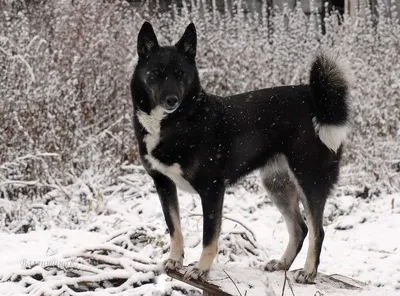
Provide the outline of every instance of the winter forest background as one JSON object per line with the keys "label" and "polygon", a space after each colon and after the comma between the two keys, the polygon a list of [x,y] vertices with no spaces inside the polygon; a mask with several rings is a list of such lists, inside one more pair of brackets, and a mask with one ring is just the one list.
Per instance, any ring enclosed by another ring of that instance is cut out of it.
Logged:
{"label": "winter forest background", "polygon": [[[190,21],[194,22],[198,31],[198,51],[197,60],[203,86],[208,92],[223,95],[286,84],[308,83],[308,64],[320,45],[337,49],[349,59],[356,81],[352,94],[352,130],[346,144],[340,182],[327,207],[325,225],[336,225],[345,216],[351,216],[360,210],[375,212],[370,206],[390,198],[390,214],[400,214],[400,160],[400,29],[395,0],[382,2],[371,11],[370,6],[361,6],[349,15],[326,9],[323,18],[311,4],[310,13],[305,14],[300,3],[293,9],[283,6],[272,12],[261,2],[260,11],[239,9],[247,4],[235,0],[227,9],[224,1],[187,1],[166,10],[160,9],[155,1],[151,4],[125,1],[0,0],[0,231],[5,234],[28,234],[36,231],[62,229],[83,230],[107,235],[130,228],[129,234],[140,238],[143,245],[152,245],[151,258],[155,260],[164,255],[156,252],[159,247],[168,248],[168,237],[158,201],[151,183],[138,162],[131,117],[132,111],[129,82],[136,60],[136,41],[138,30],[145,19],[151,21],[161,44],[175,43]],[[238,207],[243,197],[249,204],[242,217],[267,208],[279,219],[277,212],[270,204],[255,175],[249,175],[231,193],[233,202],[227,202],[227,209]],[[238,239],[222,245],[222,255],[234,261],[241,256],[252,257],[249,266],[263,260],[256,250],[250,255],[241,246],[247,242]],[[361,279],[378,286],[400,287],[399,279],[382,279],[371,274],[370,278],[361,275]],[[40,281],[52,276],[40,270],[28,275]],[[27,275],[16,277],[0,273],[0,281],[20,281]],[[193,203],[193,209],[198,209],[196,197],[190,197],[186,203]],[[187,293],[186,288],[171,286],[175,290]],[[392,268],[393,273],[398,273],[400,264]],[[154,216],[158,219],[155,226],[145,221],[154,221]],[[191,231],[189,222],[183,231]],[[49,290],[61,289],[59,284]],[[36,284],[28,281],[27,288]],[[22,272],[15,266],[14,273]],[[119,282],[113,286],[124,286]]]}

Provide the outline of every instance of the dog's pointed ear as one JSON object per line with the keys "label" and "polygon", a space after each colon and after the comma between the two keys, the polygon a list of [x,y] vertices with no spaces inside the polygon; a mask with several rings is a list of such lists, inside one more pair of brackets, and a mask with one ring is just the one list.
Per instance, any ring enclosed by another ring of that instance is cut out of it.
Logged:
{"label": "dog's pointed ear", "polygon": [[137,42],[137,52],[140,58],[144,58],[146,57],[151,53],[159,49],[159,45],[155,34],[152,26],[149,22],[145,21],[142,26],[139,32]]}
{"label": "dog's pointed ear", "polygon": [[194,59],[196,55],[197,39],[196,29],[194,24],[191,22],[187,27],[182,37],[181,38],[175,45],[178,49],[179,50],[186,54],[190,59]]}

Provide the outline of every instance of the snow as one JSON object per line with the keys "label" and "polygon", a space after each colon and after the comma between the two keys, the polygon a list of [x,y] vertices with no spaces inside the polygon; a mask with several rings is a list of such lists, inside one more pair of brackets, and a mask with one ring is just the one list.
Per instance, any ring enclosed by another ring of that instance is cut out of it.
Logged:
{"label": "snow", "polygon": [[[107,259],[112,263],[119,263],[124,267],[117,270],[88,265],[86,269],[95,270],[96,274],[82,274],[83,279],[99,280],[117,276],[128,279],[126,283],[156,278],[146,285],[146,289],[125,284],[117,288],[108,287],[85,295],[109,295],[117,290],[126,295],[146,295],[150,290],[155,295],[163,295],[164,291],[174,290],[173,295],[179,295],[189,287],[176,281],[168,281],[164,275],[158,276],[161,261],[167,257],[169,240],[160,204],[149,177],[135,166],[126,167],[126,173],[119,178],[124,181],[107,190],[101,212],[89,214],[81,212],[81,223],[75,229],[55,226],[48,230],[39,230],[40,223],[46,224],[48,220],[38,221],[37,230],[22,234],[0,233],[0,279],[4,281],[0,285],[0,295],[22,295],[28,291],[32,295],[59,295],[56,286],[74,283],[74,278],[67,275],[68,267],[78,263],[77,258],[91,249],[104,248],[112,250]],[[319,272],[326,274],[340,274],[366,283],[379,294],[396,295],[400,289],[400,238],[397,233],[400,226],[400,194],[396,193],[366,200],[345,194],[350,189],[339,186],[328,202],[325,214],[325,228],[326,234]],[[269,259],[278,258],[284,250],[288,237],[283,219],[261,188],[256,185],[250,191],[241,183],[227,191],[225,202],[223,226],[220,242],[220,252],[215,261],[215,266],[224,266],[233,274],[241,270],[241,275],[246,276],[246,267],[250,274],[259,272],[266,280],[283,279],[282,275],[261,272],[262,267]],[[179,192],[180,206],[185,244],[185,265],[198,260],[201,250],[201,206],[199,197],[188,193]],[[58,266],[58,273],[43,273],[46,282],[30,280],[33,271],[24,268],[35,262],[39,265],[33,268],[40,270],[50,264]],[[291,270],[301,268],[304,263],[308,244],[307,239]],[[294,285],[295,295],[314,295],[315,286],[306,288]],[[129,184],[138,191],[135,198],[126,198],[126,191],[116,191],[115,188],[127,188]],[[79,185],[63,188],[72,197],[79,195]],[[42,206],[48,211],[48,215],[60,215],[58,208],[50,204]],[[23,277],[20,282],[4,282],[8,280],[15,280],[16,275]],[[30,283],[29,288],[24,288],[23,283]],[[143,271],[145,262],[149,273]],[[64,200],[63,204],[66,208],[69,202]],[[232,263],[242,267],[232,268]],[[248,179],[256,177],[251,174]],[[55,191],[49,195],[57,195]],[[122,250],[123,255],[117,253]]]}

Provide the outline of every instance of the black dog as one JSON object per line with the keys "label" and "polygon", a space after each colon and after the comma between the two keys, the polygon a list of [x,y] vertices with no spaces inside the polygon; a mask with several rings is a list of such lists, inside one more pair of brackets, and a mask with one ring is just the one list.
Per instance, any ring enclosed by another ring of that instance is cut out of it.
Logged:
{"label": "black dog", "polygon": [[[349,116],[348,106],[349,82],[346,69],[338,57],[325,53],[318,53],[310,69],[310,85],[283,86],[254,91],[224,98],[208,94],[202,89],[195,61],[197,37],[194,23],[190,24],[179,41],[173,46],[160,47],[150,22],[145,22],[139,32],[137,50],[139,58],[131,82],[131,92],[134,108],[134,126],[142,163],[153,180],[160,199],[171,239],[170,258],[164,262],[165,269],[175,269],[182,266],[184,253],[176,186],[200,195],[203,209],[203,250],[198,264],[186,273],[186,277],[205,279],[217,253],[217,243],[220,231],[225,188],[256,169],[260,170],[263,183],[285,220],[290,236],[289,242],[281,259],[268,262],[265,269],[271,271],[289,269],[301,248],[309,229],[309,247],[305,267],[295,274],[296,282],[311,283],[316,277],[324,235],[322,220],[326,199],[337,181],[343,141],[346,135]],[[306,213],[307,226],[299,210],[299,200],[303,203]]]}

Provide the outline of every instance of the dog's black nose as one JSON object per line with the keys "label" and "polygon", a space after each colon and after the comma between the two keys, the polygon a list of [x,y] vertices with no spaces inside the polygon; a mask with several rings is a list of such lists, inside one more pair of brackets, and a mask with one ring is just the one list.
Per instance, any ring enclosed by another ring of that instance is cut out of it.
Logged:
{"label": "dog's black nose", "polygon": [[177,105],[179,100],[177,96],[173,95],[170,95],[166,97],[166,104],[170,107],[175,107]]}

